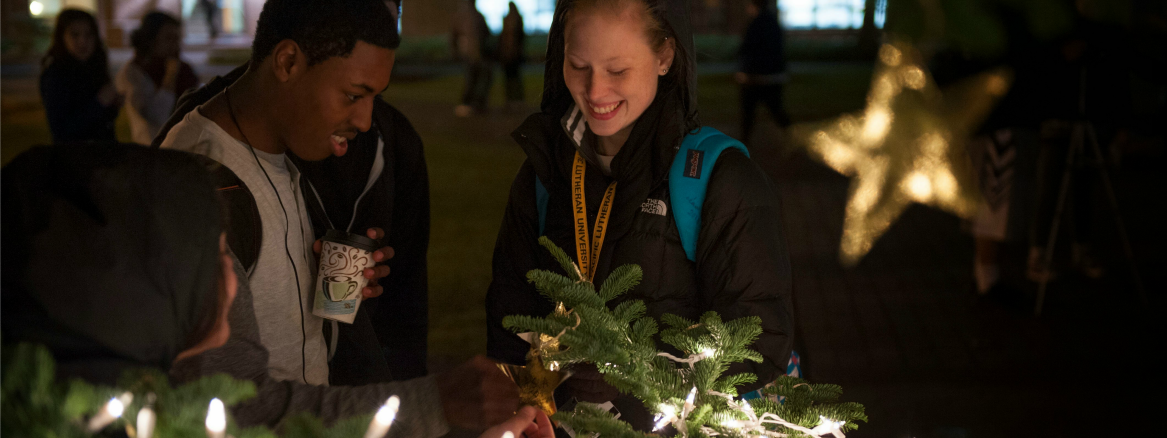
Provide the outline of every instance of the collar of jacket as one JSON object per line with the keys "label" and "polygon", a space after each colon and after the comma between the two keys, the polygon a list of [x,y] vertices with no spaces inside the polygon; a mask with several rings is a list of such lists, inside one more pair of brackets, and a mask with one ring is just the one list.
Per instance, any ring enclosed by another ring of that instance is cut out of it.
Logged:
{"label": "collar of jacket", "polygon": [[[611,163],[611,178],[618,182],[613,206],[612,221],[609,225],[606,240],[612,243],[618,242],[631,228],[632,220],[650,193],[661,185],[667,183],[668,171],[684,133],[683,118],[674,101],[674,93],[658,93],[657,98],[637,121],[628,139]],[[524,150],[535,172],[553,198],[559,196],[568,196],[570,167],[578,146],[561,124],[562,116],[539,112],[529,117],[512,135]],[[593,163],[591,166],[598,175],[600,168]]]}
{"label": "collar of jacket", "polygon": [[[637,120],[625,144],[611,162],[611,177],[622,185],[621,190],[639,180],[645,180],[647,187],[651,188],[667,181],[669,168],[684,135],[684,117],[675,104],[676,98],[673,93],[659,91],[656,99]],[[578,121],[573,115],[576,105],[572,102],[561,115],[544,112],[531,115],[512,134],[512,138],[522,147],[539,178],[546,186],[566,185],[565,163],[569,163],[577,150],[591,164],[599,169],[593,146],[588,145],[595,140],[581,114]]]}

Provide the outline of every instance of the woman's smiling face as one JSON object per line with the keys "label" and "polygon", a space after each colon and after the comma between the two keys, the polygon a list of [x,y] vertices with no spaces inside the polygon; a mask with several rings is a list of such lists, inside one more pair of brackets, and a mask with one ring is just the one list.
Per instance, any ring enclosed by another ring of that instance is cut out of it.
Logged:
{"label": "woman's smiling face", "polygon": [[673,50],[669,43],[654,51],[646,31],[646,12],[639,1],[631,1],[613,10],[603,7],[593,7],[572,11],[565,32],[564,80],[575,102],[581,109],[592,132],[602,137],[620,134],[626,138],[635,122],[653,101],[657,92],[658,78],[665,73],[672,62]]}

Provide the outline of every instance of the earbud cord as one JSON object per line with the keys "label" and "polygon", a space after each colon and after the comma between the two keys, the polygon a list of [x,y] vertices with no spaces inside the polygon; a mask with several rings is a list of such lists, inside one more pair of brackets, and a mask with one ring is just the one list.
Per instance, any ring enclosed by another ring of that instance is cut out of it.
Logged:
{"label": "earbud cord", "polygon": [[301,351],[302,355],[302,378],[307,385],[306,368],[306,328],[304,324],[304,315],[303,296],[298,275],[298,269],[287,245],[287,242],[290,225],[288,214],[277,188],[264,167],[260,162],[254,148],[246,136],[237,120],[230,97],[229,92],[230,87],[226,87],[223,92],[231,120],[242,137],[243,141],[248,147],[251,152],[256,163],[264,175],[276,196],[285,217],[285,234],[284,243],[286,255],[293,268],[293,273],[296,278],[297,296],[297,301],[300,307],[300,319],[302,335]]}

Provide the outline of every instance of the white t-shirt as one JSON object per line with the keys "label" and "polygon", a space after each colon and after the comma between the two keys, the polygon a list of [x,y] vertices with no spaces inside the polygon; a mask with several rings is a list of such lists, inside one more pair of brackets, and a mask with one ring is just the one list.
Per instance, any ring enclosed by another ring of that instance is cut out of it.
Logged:
{"label": "white t-shirt", "polygon": [[169,118],[176,104],[176,96],[174,90],[158,89],[152,79],[135,63],[130,61],[121,68],[115,78],[115,85],[119,93],[125,95],[125,103],[124,107],[130,124],[132,141],[144,145],[149,145]]}
{"label": "white t-shirt", "polygon": [[323,319],[312,314],[316,260],[311,248],[315,240],[299,183],[300,173],[284,154],[269,154],[253,149],[232,137],[214,122],[202,116],[197,107],[170,131],[161,146],[204,155],[224,165],[243,181],[254,196],[262,222],[263,235],[260,253],[249,280],[261,341],[269,353],[268,373],[275,379],[296,381],[316,385],[328,385],[327,349],[322,332]]}

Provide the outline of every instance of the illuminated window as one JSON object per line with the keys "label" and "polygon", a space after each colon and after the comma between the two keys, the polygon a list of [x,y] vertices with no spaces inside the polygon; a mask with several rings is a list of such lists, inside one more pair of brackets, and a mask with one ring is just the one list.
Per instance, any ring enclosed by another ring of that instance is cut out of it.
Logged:
{"label": "illuminated window", "polygon": [[[862,27],[864,11],[865,0],[778,0],[783,26],[792,29],[857,29]],[[884,27],[886,0],[876,0],[875,25],[880,28]]]}
{"label": "illuminated window", "polygon": [[[524,27],[527,32],[548,32],[553,18],[556,0],[513,0],[523,18]],[[478,9],[484,16],[493,33],[497,33],[501,31],[504,18],[509,11],[509,0],[478,0],[476,5]]]}

